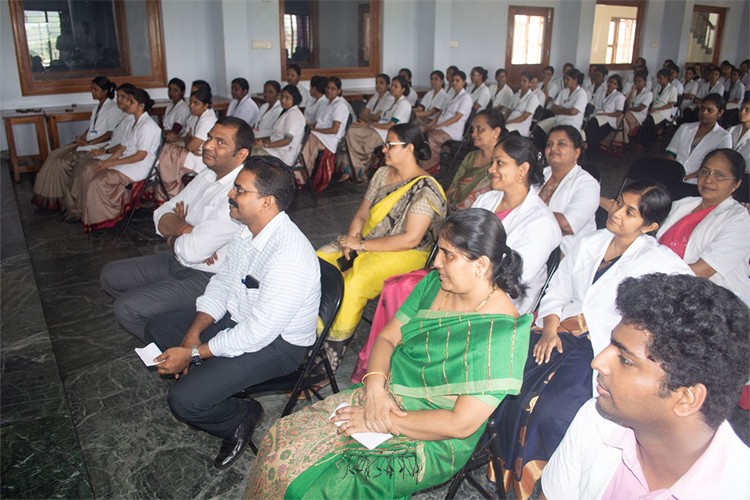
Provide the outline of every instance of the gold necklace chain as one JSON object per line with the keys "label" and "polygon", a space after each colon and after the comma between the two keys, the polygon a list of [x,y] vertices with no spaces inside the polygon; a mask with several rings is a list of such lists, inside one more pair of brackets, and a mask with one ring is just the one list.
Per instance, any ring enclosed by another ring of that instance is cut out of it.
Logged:
{"label": "gold necklace chain", "polygon": [[[497,288],[493,286],[490,292],[479,304],[472,312],[476,312],[485,305],[495,292]],[[448,297],[453,292],[446,291],[446,292],[441,302],[435,312],[440,312],[442,309]]]}

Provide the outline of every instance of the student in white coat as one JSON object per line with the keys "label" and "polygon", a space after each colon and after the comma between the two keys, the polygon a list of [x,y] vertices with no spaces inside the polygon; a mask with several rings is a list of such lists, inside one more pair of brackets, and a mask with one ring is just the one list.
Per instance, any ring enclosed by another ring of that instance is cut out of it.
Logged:
{"label": "student in white coat", "polygon": [[491,101],[491,93],[485,82],[486,82],[488,75],[488,70],[480,66],[475,66],[470,73],[470,79],[472,84],[471,97],[473,104],[475,110],[485,109]]}
{"label": "student in white coat", "polygon": [[309,138],[302,151],[303,156],[308,175],[312,174],[314,163],[320,151],[326,151],[335,156],[340,140],[345,134],[349,117],[349,112],[344,100],[341,96],[342,86],[340,78],[333,76],[326,80],[325,96],[322,100],[323,104],[317,115],[317,120],[311,131]]}
{"label": "student in white coat", "polygon": [[287,65],[286,73],[287,79],[287,84],[290,85],[296,86],[301,96],[302,100],[299,106],[306,109],[307,106],[313,103],[315,99],[311,100],[310,89],[305,83],[300,80],[302,72],[301,68],[295,62]]}
{"label": "student in white coat", "polygon": [[170,132],[178,134],[184,128],[187,121],[190,116],[190,110],[188,104],[184,101],[185,86],[185,82],[178,78],[172,78],[168,84],[168,97],[170,101],[165,111],[162,121],[163,134],[165,135]]}
{"label": "student in white coat", "polygon": [[535,144],[541,148],[546,141],[546,136],[552,128],[558,125],[570,125],[581,131],[582,129],[584,115],[588,100],[587,95],[581,84],[583,80],[583,75],[580,71],[573,69],[564,74],[563,80],[565,87],[557,96],[551,110],[554,116],[540,121],[533,132]]}
{"label": "student in white coat", "polygon": [[531,88],[531,82],[533,75],[531,72],[525,71],[521,74],[520,81],[520,87],[513,97],[509,106],[505,108],[506,128],[510,133],[515,132],[524,137],[528,137],[534,112],[540,105],[537,95]]}
{"label": "student in white coat", "polygon": [[311,126],[315,125],[320,111],[327,101],[325,97],[326,89],[329,80],[325,77],[314,75],[310,81],[310,97],[305,106],[304,113],[307,124]]}
{"label": "student in white coat", "polygon": [[490,89],[491,99],[491,106],[494,108],[499,108],[504,111],[512,107],[514,95],[512,89],[507,84],[507,71],[503,68],[499,68],[495,73],[495,78],[496,84]]}
{"label": "student in white coat", "polygon": [[593,395],[591,360],[609,344],[611,331],[621,318],[614,305],[617,286],[624,279],[654,272],[692,274],[690,268],[652,236],[669,212],[671,201],[666,189],[651,181],[638,181],[625,188],[610,212],[607,228],[583,236],[560,264],[541,302],[536,323],[541,330],[532,330],[529,355],[524,372],[523,385],[519,396],[503,405],[500,437],[501,459],[520,476],[519,486],[532,485],[539,479],[543,465],[552,455],[578,410]]}
{"label": "student in white coat", "polygon": [[725,109],[725,101],[719,94],[710,94],[703,99],[700,106],[699,123],[685,123],[679,127],[667,148],[667,155],[682,164],[686,173],[685,182],[697,184],[697,172],[706,154],[714,149],[723,148],[731,148],[732,143],[730,134],[719,125],[718,121]]}
{"label": "student in white coat", "polygon": [[287,85],[282,89],[279,100],[283,110],[273,126],[271,135],[266,138],[257,139],[252,152],[253,156],[268,155],[277,157],[288,166],[293,166],[299,154],[301,147],[306,125],[304,116],[298,107],[302,101],[302,97],[297,86],[293,85]]}
{"label": "student in white coat", "polygon": [[[621,92],[622,88],[622,81],[620,76],[616,74],[610,77],[607,81],[606,88],[600,87],[604,91],[595,96],[593,114],[586,124],[585,129],[588,146],[592,148],[598,147],[601,141],[610,133],[617,129],[617,120],[622,116],[626,99]],[[597,75],[601,73],[597,71]]]}
{"label": "student in white coat", "polygon": [[663,124],[669,123],[672,119],[674,106],[677,102],[678,98],[677,90],[669,83],[669,69],[662,69],[657,72],[657,77],[658,86],[654,92],[650,112],[642,124],[638,134],[638,142],[644,144],[648,147],[652,141],[656,139],[657,133],[657,128]]}
{"label": "student in white coat", "polygon": [[231,83],[231,92],[233,99],[229,104],[227,111],[227,116],[232,116],[242,119],[252,127],[254,127],[259,113],[259,108],[249,94],[249,82],[244,78],[235,78]]}
{"label": "student in white coat", "polygon": [[[731,128],[729,132],[732,139],[732,149],[740,153],[743,157],[745,161],[745,172],[750,174],[750,102],[744,102],[739,112],[740,123]],[[748,186],[744,186],[743,189],[748,189]]]}
{"label": "student in white coat", "polygon": [[364,177],[365,170],[373,159],[375,149],[383,147],[388,130],[395,125],[401,123],[408,123],[412,112],[412,107],[407,95],[411,92],[408,81],[404,77],[397,76],[391,81],[390,92],[393,98],[391,107],[384,112],[377,122],[368,124],[361,121],[352,124],[346,134],[347,148],[351,166],[345,168],[339,182],[343,182],[350,179],[358,181]]}
{"label": "student in white coat", "polygon": [[427,126],[435,115],[440,113],[448,105],[449,98],[444,88],[444,83],[445,77],[442,71],[436,70],[430,73],[430,79],[431,89],[423,96],[418,105],[414,108],[418,123],[422,127]]}
{"label": "student in white coat", "polygon": [[730,149],[717,149],[707,154],[698,172],[698,191],[701,197],[688,197],[676,201],[658,234],[660,243],[671,249],[689,265],[697,276],[706,278],[730,290],[750,306],[750,247],[748,236],[750,232],[750,215],[745,207],[732,198],[732,193],[742,186],[741,176],[745,168],[744,158],[737,152]]}
{"label": "student in white coat", "polygon": [[256,124],[254,128],[255,139],[269,137],[272,132],[273,126],[282,111],[281,105],[279,101],[279,96],[281,89],[280,84],[274,80],[269,80],[264,83],[263,96],[265,101],[260,107]]}
{"label": "student in white coat", "polygon": [[[410,69],[406,68],[401,68],[398,73],[398,77],[399,76],[405,79],[408,83],[411,88],[412,86],[412,73]],[[406,96],[408,100],[412,107],[416,104],[418,97],[416,91]]]}
{"label": "student in white coat", "polygon": [[384,74],[378,74],[375,79],[375,93],[367,102],[365,107],[358,117],[358,121],[366,124],[377,123],[386,111],[391,108],[395,98],[389,90],[391,81],[390,75]]}

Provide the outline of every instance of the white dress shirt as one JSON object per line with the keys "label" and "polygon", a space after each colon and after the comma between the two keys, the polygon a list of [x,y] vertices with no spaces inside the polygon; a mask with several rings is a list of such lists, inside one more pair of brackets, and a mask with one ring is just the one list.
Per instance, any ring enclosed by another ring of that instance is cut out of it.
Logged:
{"label": "white dress shirt", "polygon": [[[216,273],[225,264],[228,243],[241,227],[239,223],[230,218],[227,194],[232,189],[234,181],[242,168],[241,165],[220,179],[216,180],[216,174],[208,168],[199,174],[179,193],[154,211],[153,218],[157,234],[163,236],[158,230],[159,220],[166,214],[172,212],[178,202],[183,202],[187,211],[186,222],[194,227],[192,231],[177,238],[174,245],[175,257],[183,266],[206,272]],[[215,253],[218,258],[215,263],[209,266],[203,262]]]}
{"label": "white dress shirt", "polygon": [[[318,309],[321,295],[319,262],[312,245],[285,212],[277,214],[255,237],[245,225],[229,243],[227,261],[209,283],[204,294],[196,300],[197,311],[205,313],[219,321],[227,312],[237,324],[218,333],[208,344],[214,356],[233,357],[250,352],[256,352],[271,344],[279,335],[288,343],[299,346],[310,346],[315,342]],[[260,282],[258,288],[249,288],[241,281],[248,275]]]}
{"label": "white dress shirt", "polygon": [[249,94],[246,94],[241,101],[234,99],[230,102],[227,111],[227,116],[231,116],[239,118],[245,121],[249,126],[254,127],[259,113],[259,108]]}

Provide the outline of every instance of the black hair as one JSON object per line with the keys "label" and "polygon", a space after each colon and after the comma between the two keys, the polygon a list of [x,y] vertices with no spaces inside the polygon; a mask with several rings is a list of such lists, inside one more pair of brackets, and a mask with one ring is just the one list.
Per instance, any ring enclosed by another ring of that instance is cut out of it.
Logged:
{"label": "black hair", "polygon": [[291,170],[284,162],[277,158],[272,156],[255,156],[247,159],[244,165],[244,169],[255,173],[255,186],[262,196],[273,196],[277,207],[281,211],[286,211],[293,201],[296,191],[295,180]]}
{"label": "black hair", "polygon": [[118,86],[117,89],[119,91],[124,91],[131,88],[136,88],[135,85],[132,84],[128,82],[124,82]]}
{"label": "black hair", "polygon": [[195,95],[196,99],[205,104],[208,104],[211,108],[212,100],[212,96],[210,88],[202,86],[198,86],[195,92],[191,92],[191,97]]}
{"label": "black hair", "polygon": [[480,116],[484,116],[487,120],[488,124],[491,128],[501,128],[502,131],[499,140],[505,137],[508,133],[506,129],[505,118],[504,113],[498,108],[490,108],[481,110],[475,114],[474,119]]}
{"label": "black hair", "polygon": [[669,70],[662,68],[657,71],[657,77],[660,76],[669,79],[670,73],[669,75]]}
{"label": "black hair", "polygon": [[622,322],[648,332],[647,348],[648,358],[659,364],[665,374],[661,384],[660,396],[667,397],[671,391],[700,384],[706,386],[706,398],[700,410],[702,418],[709,427],[715,429],[730,415],[749,376],[750,344],[748,334],[750,330],[750,309],[732,292],[706,279],[682,274],[653,273],[636,278],[627,278],[618,285],[616,302],[617,310],[622,316]]}
{"label": "black hair", "polygon": [[146,113],[150,112],[153,107],[155,102],[150,96],[146,90],[134,87],[124,89],[124,92],[129,95],[137,102],[144,105],[144,110]]}
{"label": "black hair", "polygon": [[619,74],[612,74],[607,80],[607,81],[612,80],[616,81],[617,85],[617,89],[618,91],[622,91],[623,86],[622,85],[622,79]]}
{"label": "black hair", "polygon": [[445,80],[445,76],[443,72],[439,70],[435,70],[430,73],[430,78],[434,77],[432,76],[437,76],[440,80],[444,81]]}
{"label": "black hair", "polygon": [[584,75],[578,70],[574,68],[564,73],[564,75],[572,79],[576,80],[579,86],[582,85],[584,79]]}
{"label": "black hair", "polygon": [[[672,202],[671,196],[665,186],[659,182],[652,180],[637,180],[629,183],[622,189],[621,194],[628,193],[639,195],[638,210],[644,221],[644,227],[656,222],[660,227],[671,210]],[[657,229],[648,234],[653,234],[659,229]]]}
{"label": "black hair", "polygon": [[281,92],[281,87],[279,82],[274,80],[269,80],[264,83],[264,88],[267,84],[268,85],[274,88],[277,94]]}
{"label": "black hair", "polygon": [[408,80],[411,80],[412,78],[412,73],[410,69],[408,68],[401,68],[398,73],[400,74],[403,72],[408,76]]}
{"label": "black hair", "polygon": [[602,74],[602,76],[606,78],[607,75],[609,71],[608,70],[605,65],[598,64],[593,66],[593,72],[598,72]]}
{"label": "black hair", "polygon": [[750,59],[745,59],[747,60],[743,60],[740,64],[745,64],[749,66],[750,66]]}
{"label": "black hair", "polygon": [[105,76],[98,76],[92,79],[92,83],[104,90],[107,91],[107,98],[111,99],[114,98],[117,87],[115,83],[111,81]]}
{"label": "black hair", "polygon": [[[289,93],[293,100],[293,105],[298,105],[302,102],[302,98],[301,94],[298,89],[296,85],[287,85],[280,91]],[[285,109],[282,113],[286,111]]]}
{"label": "black hair", "polygon": [[410,85],[409,81],[405,78],[401,76],[394,76],[392,80],[394,82],[399,82],[399,83],[404,89],[404,96],[405,96],[409,95],[410,91]]}
{"label": "black hair", "polygon": [[665,59],[663,63],[663,67],[667,67],[675,65],[675,62],[671,59]]}
{"label": "black hair", "polygon": [[530,82],[535,75],[530,71],[523,71],[522,73],[521,71],[521,76],[526,77]]}
{"label": "black hair", "polygon": [[727,148],[719,148],[721,149],[716,149],[708,153],[703,159],[701,165],[702,165],[708,160],[715,156],[721,155],[729,162],[732,174],[735,178],[735,183],[741,180],[746,168],[746,162],[743,156],[735,150]]}
{"label": "black hair", "polygon": [[336,76],[332,76],[328,78],[328,83],[334,83],[334,84],[340,91],[342,88],[342,82],[340,78]]}
{"label": "black hair", "polygon": [[647,63],[645,59],[646,58],[641,57],[637,57],[635,61],[636,66],[639,61],[640,61],[644,64],[642,65],[644,68],[647,67]]}
{"label": "black hair", "polygon": [[523,259],[518,253],[506,245],[507,235],[502,223],[495,214],[487,210],[476,208],[471,208],[457,211],[445,219],[440,231],[440,236],[457,249],[468,259],[473,261],[483,256],[487,256],[491,264],[491,282],[509,295],[513,299],[524,296],[527,288],[521,281],[523,266]]}
{"label": "black hair", "polygon": [[311,78],[310,83],[311,88],[315,88],[320,94],[325,94],[326,88],[328,81],[327,77],[316,75]]}
{"label": "black hair", "polygon": [[244,78],[240,77],[233,79],[231,83],[232,85],[236,84],[242,89],[246,91],[250,90],[249,89],[249,85],[248,81]]}
{"label": "black hair", "polygon": [[511,135],[498,142],[496,147],[502,147],[503,151],[515,161],[519,166],[525,162],[529,164],[527,179],[528,186],[539,186],[544,182],[543,170],[544,162],[542,154],[538,152],[532,141],[524,137]]}
{"label": "black hair", "polygon": [[417,125],[408,123],[396,124],[388,130],[393,133],[403,142],[407,145],[411,144],[414,149],[414,155],[417,160],[428,160],[431,156],[431,151],[423,133]]}
{"label": "black hair", "polygon": [[286,66],[287,71],[290,70],[294,70],[298,76],[301,76],[302,72],[300,66],[295,63],[290,63],[292,64],[287,64],[287,68]]}
{"label": "black hair", "polygon": [[168,85],[175,85],[181,92],[184,96],[184,94],[186,88],[185,83],[182,79],[178,78],[173,78],[169,80]]}
{"label": "black hair", "polygon": [[375,79],[381,78],[384,79],[387,85],[390,85],[391,81],[391,77],[388,75],[384,73],[383,73],[376,75]]}
{"label": "black hair", "polygon": [[547,137],[548,137],[554,132],[560,131],[566,134],[568,138],[573,144],[574,148],[578,149],[582,149],[583,140],[582,136],[577,128],[570,125],[557,125],[551,129]]}
{"label": "black hair", "polygon": [[568,66],[572,69],[575,69],[575,67],[572,63],[568,62],[567,62],[563,64],[563,68],[566,68],[564,67]]}
{"label": "black hair", "polygon": [[473,67],[471,71],[473,72],[477,72],[480,76],[482,80],[482,82],[485,82],[488,76],[488,70],[481,66],[475,66],[477,67]]}
{"label": "black hair", "polygon": [[634,73],[634,79],[639,77],[646,81],[648,77],[648,72],[645,70],[639,70]]}
{"label": "black hair", "polygon": [[553,75],[555,72],[555,68],[553,66],[549,65],[545,67],[544,66],[543,71],[545,71],[550,70],[552,73]]}
{"label": "black hair", "polygon": [[462,70],[458,70],[454,72],[454,76],[459,76],[465,83],[466,79],[466,75],[465,72],[461,71]]}
{"label": "black hair", "polygon": [[241,149],[247,149],[248,155],[252,150],[253,144],[255,139],[253,130],[247,122],[239,118],[231,116],[226,116],[217,120],[216,124],[219,125],[235,129],[235,136],[233,140],[235,145],[234,154],[235,154]]}
{"label": "black hair", "polygon": [[191,89],[193,87],[205,87],[210,92],[211,92],[211,88],[210,84],[206,81],[201,79],[197,80],[194,80],[191,85]]}
{"label": "black hair", "polygon": [[708,101],[713,102],[720,111],[725,110],[726,106],[726,102],[721,94],[715,93],[711,93],[702,98],[702,103]]}

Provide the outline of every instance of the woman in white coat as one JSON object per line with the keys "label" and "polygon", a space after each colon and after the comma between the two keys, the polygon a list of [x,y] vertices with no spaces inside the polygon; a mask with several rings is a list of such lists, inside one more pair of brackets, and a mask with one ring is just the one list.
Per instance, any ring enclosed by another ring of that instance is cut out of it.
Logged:
{"label": "woman in white coat", "polygon": [[162,122],[164,136],[171,132],[177,134],[184,128],[187,121],[190,116],[190,110],[188,105],[184,99],[184,95],[186,86],[184,81],[178,78],[172,78],[168,84],[168,97],[170,101],[166,108]]}
{"label": "woman in white coat", "polygon": [[600,99],[596,99],[594,106],[595,108],[593,114],[586,124],[585,128],[588,146],[594,148],[598,147],[601,141],[610,133],[617,129],[617,121],[623,114],[626,97],[621,93],[622,87],[622,81],[620,76],[616,74],[610,77],[607,81],[606,89]]}
{"label": "woman in white coat", "polygon": [[473,104],[475,110],[485,109],[491,101],[491,93],[485,82],[486,82],[488,75],[488,70],[480,66],[472,68],[470,74],[470,78],[473,86],[471,93],[471,97]]}
{"label": "woman in white coat", "polygon": [[520,82],[520,87],[513,97],[509,106],[504,110],[506,119],[506,129],[511,133],[515,132],[524,137],[528,137],[534,113],[540,104],[537,96],[531,88],[531,80],[534,78],[531,72],[525,71],[521,73]]}
{"label": "woman in white coat", "polygon": [[555,450],[580,406],[592,396],[592,370],[590,364],[594,356],[609,344],[611,331],[621,318],[615,308],[616,287],[623,279],[654,272],[693,274],[688,266],[656,241],[650,234],[655,232],[669,212],[671,201],[669,195],[663,187],[651,181],[638,181],[626,187],[611,209],[606,228],[583,236],[568,256],[563,259],[541,303],[536,324],[543,327],[542,332],[533,331],[521,392],[518,397],[503,403],[500,438],[501,455],[508,481],[526,498],[541,474],[541,470]]}
{"label": "woman in white coat", "polygon": [[257,139],[252,152],[253,155],[270,155],[278,158],[289,166],[293,166],[299,154],[306,124],[304,115],[298,107],[302,101],[302,96],[297,85],[287,85],[282,89],[279,100],[283,109],[282,113],[274,123],[270,137]]}
{"label": "woman in white coat", "polygon": [[583,80],[583,74],[575,68],[565,73],[563,80],[565,87],[557,96],[551,108],[551,110],[554,115],[539,122],[533,132],[535,144],[540,148],[545,144],[546,136],[552,128],[558,125],[571,125],[581,131],[583,124],[583,119],[588,100],[588,97],[581,84]]}
{"label": "woman in white coat", "polygon": [[246,122],[249,126],[254,127],[256,123],[259,112],[259,108],[249,94],[249,82],[244,78],[239,77],[231,81],[231,94],[233,98],[227,109],[227,116],[231,116],[239,118]]}
{"label": "woman in white coat", "polygon": [[686,174],[685,181],[693,184],[697,184],[697,172],[706,154],[714,149],[723,148],[731,148],[732,143],[730,134],[720,126],[718,122],[725,109],[725,100],[718,94],[709,94],[702,100],[699,111],[699,123],[685,123],[679,127],[667,148],[667,155],[674,159],[683,165]]}
{"label": "woman in white coat", "polygon": [[340,139],[344,136],[349,116],[349,112],[344,100],[341,96],[342,86],[340,78],[333,76],[326,80],[325,97],[321,98],[323,103],[317,113],[317,119],[307,142],[303,148],[302,153],[308,174],[311,175],[319,151],[327,151],[332,156],[336,153]]}
{"label": "woman in white coat", "polygon": [[418,123],[422,127],[426,126],[432,119],[434,115],[438,114],[444,109],[448,102],[449,98],[444,87],[445,76],[441,70],[435,70],[430,73],[430,79],[431,89],[423,96],[418,105],[414,108]]}
{"label": "woman in white coat", "polygon": [[742,185],[741,177],[745,167],[744,158],[737,152],[730,149],[718,149],[707,154],[697,174],[699,197],[684,198],[675,202],[658,235],[660,243],[670,248],[690,266],[697,276],[706,278],[730,290],[750,306],[750,243],[750,213],[732,197],[732,193]]}
{"label": "woman in white coat", "polygon": [[366,124],[377,123],[383,115],[392,105],[395,99],[390,91],[389,93],[391,80],[390,76],[386,74],[378,74],[375,79],[375,93],[367,102],[365,107],[359,115],[358,120]]}
{"label": "woman in white coat", "polygon": [[279,97],[281,89],[280,84],[274,80],[270,80],[264,83],[263,96],[265,101],[261,106],[258,112],[256,124],[254,128],[255,139],[269,137],[272,132],[273,126],[283,110],[279,101]]}
{"label": "woman in white coat", "polygon": [[[745,163],[745,172],[750,173],[750,101],[744,103],[740,109],[739,117],[740,123],[729,130],[732,141],[732,148],[743,156]],[[748,189],[747,185],[742,189]]]}

